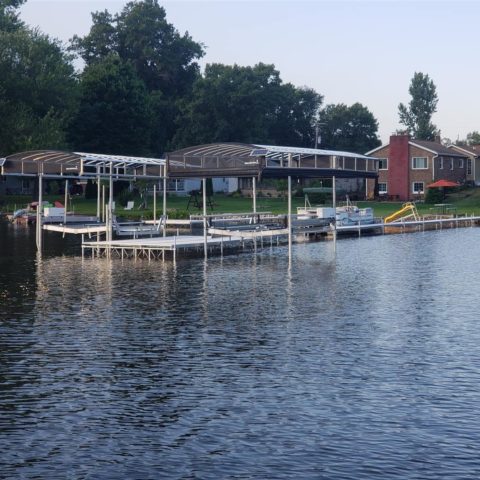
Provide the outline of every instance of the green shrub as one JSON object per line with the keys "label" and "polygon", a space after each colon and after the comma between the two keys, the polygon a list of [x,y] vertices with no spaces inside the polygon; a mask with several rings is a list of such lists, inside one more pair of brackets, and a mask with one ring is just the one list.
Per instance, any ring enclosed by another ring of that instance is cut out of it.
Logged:
{"label": "green shrub", "polygon": [[188,219],[190,218],[190,214],[189,212],[185,210],[173,209],[168,209],[167,212],[168,217],[174,219]]}
{"label": "green shrub", "polygon": [[126,207],[128,202],[134,200],[135,196],[134,194],[127,189],[124,189],[117,195],[116,200],[118,203],[124,207]]}
{"label": "green shrub", "polygon": [[444,194],[441,188],[428,188],[425,198],[425,203],[430,204],[440,203],[443,201],[444,195]]}

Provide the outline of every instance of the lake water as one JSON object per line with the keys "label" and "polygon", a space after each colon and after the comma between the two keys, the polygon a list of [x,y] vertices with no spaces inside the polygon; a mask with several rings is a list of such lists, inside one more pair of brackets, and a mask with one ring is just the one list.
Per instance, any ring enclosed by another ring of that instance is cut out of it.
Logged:
{"label": "lake water", "polygon": [[270,479],[293,478],[358,479],[478,479],[480,475],[480,229],[474,228],[340,240],[335,253],[331,242],[295,245],[291,271],[284,247],[222,258],[184,260],[172,263],[81,258],[76,241],[47,234],[44,258],[36,258],[33,231],[0,223],[0,478],[143,479]]}

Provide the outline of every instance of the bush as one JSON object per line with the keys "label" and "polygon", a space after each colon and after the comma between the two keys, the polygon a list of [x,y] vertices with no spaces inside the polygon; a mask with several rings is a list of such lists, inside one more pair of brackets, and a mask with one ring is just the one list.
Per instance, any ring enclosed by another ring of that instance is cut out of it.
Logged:
{"label": "bush", "polygon": [[167,215],[169,218],[176,219],[188,219],[190,218],[190,214],[188,211],[184,210],[173,209],[169,209],[168,211],[167,209]]}
{"label": "bush", "polygon": [[438,188],[429,188],[427,191],[425,198],[425,203],[430,204],[440,203],[443,201],[444,195],[442,189]]}
{"label": "bush", "polygon": [[128,202],[134,200],[135,196],[133,192],[131,192],[127,189],[123,189],[117,196],[116,199],[121,206],[126,207]]}

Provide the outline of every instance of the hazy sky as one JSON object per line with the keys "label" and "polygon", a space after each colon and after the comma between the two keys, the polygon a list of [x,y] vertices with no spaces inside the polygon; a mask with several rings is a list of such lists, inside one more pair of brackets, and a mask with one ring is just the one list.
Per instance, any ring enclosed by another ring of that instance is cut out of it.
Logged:
{"label": "hazy sky", "polygon": [[[289,0],[265,1],[202,1],[171,0],[160,3],[165,7],[168,19],[182,33],[188,30],[193,39],[206,45],[206,54],[201,64],[216,62],[228,64],[252,65],[259,62],[275,64],[285,82],[312,87],[324,96],[326,103],[362,103],[370,109],[379,121],[382,141],[398,128],[398,103],[409,101],[408,87],[415,70],[429,74],[436,84],[439,100],[434,122],[441,130],[443,137],[464,138],[469,131],[480,130],[480,63],[477,57],[479,38],[480,1],[436,1],[376,0],[297,1]],[[28,0],[21,10],[24,21],[65,42],[75,34],[84,35],[91,26],[90,12],[107,9],[112,13],[120,11],[127,2],[122,0]]]}

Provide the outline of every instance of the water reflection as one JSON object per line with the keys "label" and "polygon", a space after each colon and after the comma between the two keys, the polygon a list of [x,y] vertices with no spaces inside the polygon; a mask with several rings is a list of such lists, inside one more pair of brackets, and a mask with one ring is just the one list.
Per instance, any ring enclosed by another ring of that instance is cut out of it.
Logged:
{"label": "water reflection", "polygon": [[[335,253],[331,243],[296,245],[290,270],[286,247],[267,249],[260,253],[173,262],[94,259],[77,257],[78,243],[67,244],[67,255],[58,256],[54,251],[55,239],[46,242],[43,258],[36,258],[28,233],[4,232],[0,274],[2,309],[0,320],[0,443],[2,474],[7,478],[406,478],[478,478],[480,343],[478,324],[478,229],[344,240],[338,241]],[[24,255],[12,257],[4,252],[18,251],[24,241]]]}

